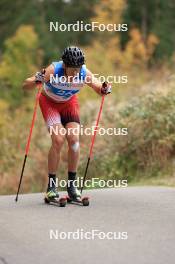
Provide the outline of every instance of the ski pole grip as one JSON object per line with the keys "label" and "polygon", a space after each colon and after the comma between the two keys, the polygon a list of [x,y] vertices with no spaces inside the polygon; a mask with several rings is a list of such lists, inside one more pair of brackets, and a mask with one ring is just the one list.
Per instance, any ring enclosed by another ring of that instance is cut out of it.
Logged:
{"label": "ski pole grip", "polygon": [[[41,71],[42,74],[44,75],[46,71],[44,67]],[[36,84],[42,84],[42,82],[40,81],[35,81]]]}

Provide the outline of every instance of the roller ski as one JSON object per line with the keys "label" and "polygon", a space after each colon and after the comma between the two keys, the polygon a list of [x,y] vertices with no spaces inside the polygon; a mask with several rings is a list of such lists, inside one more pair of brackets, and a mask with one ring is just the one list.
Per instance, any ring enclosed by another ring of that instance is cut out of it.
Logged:
{"label": "roller ski", "polygon": [[45,196],[44,200],[46,204],[50,204],[51,203],[59,205],[61,207],[65,207],[67,202],[67,201],[66,197],[63,197],[59,198],[59,195],[56,189],[57,188],[51,188],[53,189],[48,189]]}
{"label": "roller ski", "polygon": [[79,190],[75,187],[74,186],[72,182],[71,182],[69,187],[67,187],[68,196],[66,197],[67,199],[67,203],[70,203],[77,204],[85,206],[89,206],[89,198],[87,197],[81,197],[81,194]]}

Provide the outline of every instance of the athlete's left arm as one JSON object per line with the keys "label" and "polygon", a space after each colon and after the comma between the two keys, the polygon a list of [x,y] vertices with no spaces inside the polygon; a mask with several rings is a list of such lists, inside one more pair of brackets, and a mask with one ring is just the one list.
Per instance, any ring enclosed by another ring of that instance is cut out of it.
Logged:
{"label": "athlete's left arm", "polygon": [[111,85],[108,83],[104,83],[104,84],[99,81],[90,70],[86,69],[86,78],[85,83],[90,87],[97,93],[101,95],[107,94],[111,92]]}

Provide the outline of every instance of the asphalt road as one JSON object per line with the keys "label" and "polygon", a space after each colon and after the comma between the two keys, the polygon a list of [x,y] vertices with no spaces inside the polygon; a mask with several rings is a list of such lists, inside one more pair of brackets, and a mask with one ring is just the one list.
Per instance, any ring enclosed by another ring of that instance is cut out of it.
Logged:
{"label": "asphalt road", "polygon": [[[43,194],[38,194],[20,195],[18,203],[15,203],[14,196],[0,196],[0,264],[41,264],[59,263],[72,264],[100,263],[135,264],[175,264],[175,188],[153,187],[129,187],[124,189],[112,189],[87,191],[91,201],[90,207],[86,207],[68,204],[66,208],[61,208],[53,205],[47,205],[43,203]],[[80,233],[85,236],[85,232],[92,236],[95,233],[94,239],[77,238]],[[115,232],[115,239],[101,239],[105,233],[106,237],[109,231],[113,237]],[[96,234],[102,231],[100,239]]]}

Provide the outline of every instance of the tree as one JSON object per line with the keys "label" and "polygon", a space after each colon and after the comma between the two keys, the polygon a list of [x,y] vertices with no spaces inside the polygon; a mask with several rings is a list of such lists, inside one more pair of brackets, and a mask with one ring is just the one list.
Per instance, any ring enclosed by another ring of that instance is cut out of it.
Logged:
{"label": "tree", "polygon": [[[150,0],[145,1],[143,0],[128,0],[127,3],[127,7],[124,14],[124,20],[129,24],[131,28],[137,28],[141,33],[143,39],[146,44],[149,34],[154,34],[159,39],[159,43],[156,48],[154,56],[157,60],[165,58],[170,58],[174,52],[175,40],[175,35],[172,33],[174,29],[175,25],[175,21],[174,17],[175,11],[175,4],[174,0],[168,0],[166,1],[162,0],[158,0],[154,1]],[[126,46],[129,39],[129,34],[125,34],[127,35],[122,35],[122,45]]]}
{"label": "tree", "polygon": [[22,96],[21,89],[21,85],[24,79],[31,74],[36,71],[37,68],[42,60],[42,53],[39,49],[39,42],[38,37],[34,30],[32,26],[22,26],[16,31],[15,35],[5,41],[5,49],[4,53],[2,57],[2,61],[0,64],[0,88],[1,86],[0,92],[1,96],[10,98],[13,103],[19,103]]}
{"label": "tree", "polygon": [[[120,32],[116,31],[110,31],[112,32],[107,31],[101,32],[100,31],[96,33],[96,37],[97,36],[92,45],[92,50],[100,46],[101,46],[100,50],[103,55],[102,57],[104,62],[105,58],[107,62],[108,59],[114,65],[118,64],[118,61],[121,56],[120,39]],[[117,25],[122,23],[123,19],[122,20],[122,15],[125,8],[125,0],[113,0],[107,1],[103,0],[99,2],[101,3],[97,3],[95,7],[95,14],[96,14],[91,20],[107,25],[112,23]],[[121,33],[124,34],[126,33]]]}

